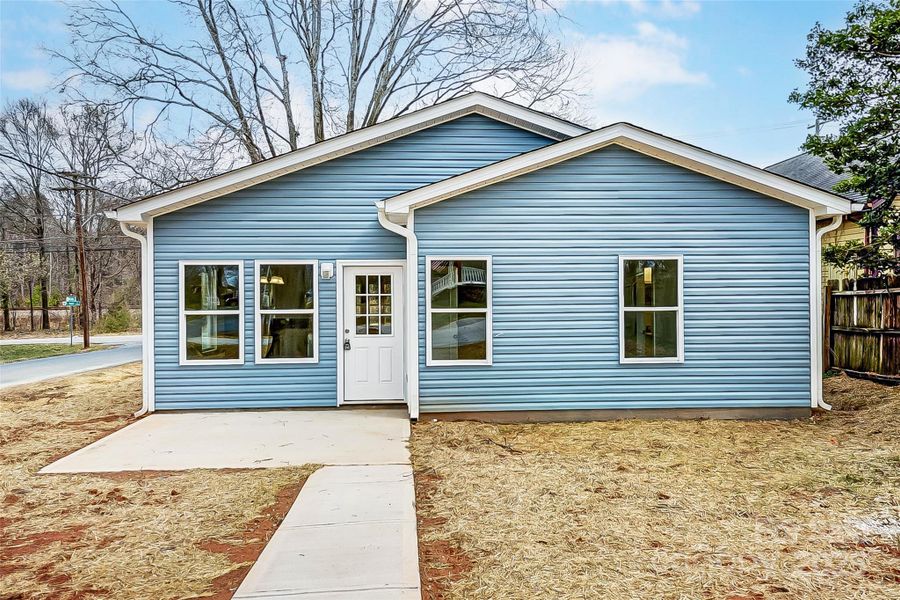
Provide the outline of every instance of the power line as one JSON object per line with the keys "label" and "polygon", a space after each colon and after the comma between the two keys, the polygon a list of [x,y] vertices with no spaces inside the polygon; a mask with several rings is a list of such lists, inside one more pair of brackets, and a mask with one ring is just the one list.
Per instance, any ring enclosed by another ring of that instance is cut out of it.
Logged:
{"label": "power line", "polygon": [[131,199],[83,182],[79,182],[77,178],[58,172],[52,171],[31,163],[20,158],[1,152],[0,157],[17,162],[30,168],[35,169],[43,173],[63,179],[74,184],[82,189],[90,189],[130,203]]}
{"label": "power line", "polygon": [[[135,246],[133,247],[121,247],[99,248],[86,248],[87,253],[106,251],[135,251],[139,250],[139,246]],[[44,249],[44,253],[68,253],[74,251],[74,244],[72,247],[59,249],[60,248],[52,249]],[[37,248],[32,249],[22,249],[16,250],[22,252],[38,252]]]}

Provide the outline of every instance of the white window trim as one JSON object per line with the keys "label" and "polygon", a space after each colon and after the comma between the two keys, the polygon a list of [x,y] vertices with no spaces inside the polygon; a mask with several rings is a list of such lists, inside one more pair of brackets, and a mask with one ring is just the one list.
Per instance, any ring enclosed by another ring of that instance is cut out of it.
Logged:
{"label": "white window trim", "polygon": [[[619,335],[619,364],[678,364],[684,362],[684,319],[683,274],[683,255],[652,254],[626,255],[619,255],[618,260],[618,278],[617,282],[619,303],[618,317]],[[677,293],[678,307],[625,307],[624,296],[624,262],[627,260],[676,260],[678,267],[678,288]],[[651,357],[629,358],[625,357],[624,330],[624,312],[650,312],[661,311],[670,312],[676,310],[677,330],[677,357]]]}
{"label": "white window trim", "polygon": [[[319,362],[319,283],[318,260],[287,260],[275,258],[271,259],[259,259],[254,261],[254,351],[256,364],[314,364]],[[264,310],[260,308],[259,277],[261,265],[312,265],[314,288],[314,292],[313,309],[270,309]],[[313,356],[305,358],[262,358],[261,353],[261,339],[262,335],[261,318],[265,314],[313,314]]]}
{"label": "white window trim", "polygon": [[[444,256],[425,256],[426,282],[425,292],[426,332],[426,366],[489,366],[493,365],[492,322],[492,315],[493,311],[492,302],[493,289],[492,280],[492,256],[480,255],[464,255]],[[431,262],[436,260],[443,261],[486,261],[486,285],[487,307],[483,309],[431,308]],[[442,360],[432,358],[432,312],[443,313],[454,313],[467,312],[484,313],[486,317],[486,359]]]}
{"label": "white window trim", "polygon": [[[192,366],[196,365],[207,366],[243,365],[244,359],[244,261],[240,259],[225,260],[212,259],[208,260],[179,260],[178,286],[179,302],[179,366]],[[203,310],[186,310],[184,303],[184,271],[186,266],[195,266],[197,265],[237,265],[239,270],[238,279],[238,295],[239,305],[237,309],[217,311]],[[239,359],[188,359],[186,353],[186,317],[194,315],[238,316],[239,325]]]}

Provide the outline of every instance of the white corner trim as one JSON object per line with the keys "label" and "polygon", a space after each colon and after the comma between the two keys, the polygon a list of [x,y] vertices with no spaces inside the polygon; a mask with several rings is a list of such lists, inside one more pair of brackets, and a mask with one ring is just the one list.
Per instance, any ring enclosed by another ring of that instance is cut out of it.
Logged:
{"label": "white corner trim", "polygon": [[[378,201],[376,205],[379,224],[385,229],[405,238],[406,242],[406,285],[404,286],[406,319],[405,328],[406,341],[405,346],[406,372],[406,398],[410,419],[417,420],[420,414],[419,391],[419,345],[418,322],[418,244],[414,229],[414,211],[409,212],[406,228],[388,220],[384,212],[384,202]],[[339,360],[342,353],[339,347],[338,352]]]}
{"label": "white corner trim", "polygon": [[[425,257],[425,338],[426,366],[491,366],[493,362],[493,330],[492,326],[493,312],[492,257],[489,255],[437,255]],[[431,262],[436,260],[447,261],[486,261],[486,309],[433,309],[431,305]],[[484,313],[486,320],[486,354],[484,359],[439,360],[432,357],[432,312],[455,313]]]}
{"label": "white corner trim", "polygon": [[[289,260],[275,258],[271,259],[255,259],[254,264],[253,284],[254,308],[254,319],[253,323],[254,335],[254,364],[315,364],[319,362],[319,267],[318,260]],[[311,265],[313,272],[313,309],[293,309],[263,310],[260,306],[260,265]],[[264,314],[273,314],[290,315],[305,314],[313,316],[313,356],[305,358],[262,358],[261,353],[261,341],[262,335],[261,318]]]}
{"label": "white corner trim", "polygon": [[829,411],[833,407],[824,401],[822,381],[823,373],[824,330],[823,310],[821,257],[823,236],[827,233],[835,230],[841,226],[843,219],[842,215],[833,217],[831,223],[816,230],[816,219],[814,213],[810,210],[810,281],[809,285],[810,293],[810,338],[811,358],[810,362],[811,374],[811,408],[822,408]]}
{"label": "white corner trim", "polygon": [[229,193],[299,170],[407,135],[469,114],[478,113],[557,139],[564,139],[585,133],[588,129],[483,93],[475,92],[314,144],[250,165],[124,206],[108,215],[120,221],[138,222]]}
{"label": "white corner trim", "polygon": [[422,207],[477,189],[565,161],[612,144],[616,144],[659,159],[796,205],[823,213],[831,211],[841,214],[851,213],[851,202],[843,197],[800,183],[778,175],[626,123],[618,123],[609,126],[428,185],[397,195],[385,201],[385,209],[388,215]]}
{"label": "white corner trim", "polygon": [[[245,316],[244,263],[244,259],[212,259],[206,260],[196,259],[194,260],[179,260],[178,265],[178,276],[179,366],[211,366],[244,365]],[[186,313],[184,303],[184,267],[191,265],[237,265],[239,269],[238,277],[239,283],[238,297],[239,305],[237,309],[233,309],[218,311],[190,311],[191,314],[201,314],[206,313],[218,316],[238,316],[239,350],[239,359],[199,359],[189,360],[186,356]]]}
{"label": "white corner trim", "polygon": [[[641,254],[618,255],[618,312],[619,364],[679,364],[684,363],[684,280],[683,271],[684,257],[680,254],[665,254],[649,253]],[[672,260],[677,261],[678,271],[677,307],[625,307],[624,296],[624,264],[625,260]],[[625,356],[624,331],[624,318],[625,312],[650,312],[659,311],[670,312],[676,310],[677,344],[677,355],[673,357],[629,358]]]}

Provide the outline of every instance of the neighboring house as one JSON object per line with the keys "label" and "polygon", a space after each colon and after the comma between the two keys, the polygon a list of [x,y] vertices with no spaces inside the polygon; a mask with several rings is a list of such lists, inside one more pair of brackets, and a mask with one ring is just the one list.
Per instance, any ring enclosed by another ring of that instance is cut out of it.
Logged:
{"label": "neighboring house", "polygon": [[[806,152],[766,167],[766,170],[782,175],[803,183],[831,192],[835,185],[847,178],[830,170],[821,158]],[[823,247],[852,241],[867,243],[869,231],[856,222],[863,213],[854,212],[841,222],[838,228],[828,232],[822,238]],[[836,281],[840,283],[845,279],[854,279],[863,275],[850,268],[839,268],[823,262],[821,266],[823,282]],[[863,206],[866,201],[865,197],[855,191],[841,194],[856,204]]]}
{"label": "neighboring house", "polygon": [[391,402],[406,404],[410,415],[474,415],[496,419],[581,419],[628,415],[753,417],[806,415],[821,401],[819,311],[817,220],[850,213],[850,200],[622,122],[593,131],[483,94],[471,94],[119,208],[111,216],[144,247],[145,410],[322,407]]}

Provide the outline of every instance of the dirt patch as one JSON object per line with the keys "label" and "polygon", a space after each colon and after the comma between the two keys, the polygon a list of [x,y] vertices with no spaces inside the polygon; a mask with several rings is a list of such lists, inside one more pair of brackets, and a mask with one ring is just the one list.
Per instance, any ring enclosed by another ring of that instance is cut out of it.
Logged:
{"label": "dirt patch", "polygon": [[[890,534],[900,518],[900,398],[896,389],[836,376],[826,381],[826,400],[849,410],[818,415],[812,420],[789,422],[682,421],[625,421],[563,424],[497,425],[466,422],[421,422],[415,426],[411,445],[416,475],[423,589],[434,598],[459,599],[604,598],[800,600],[867,598],[899,598],[900,536]],[[839,405],[838,394],[850,401]]]}
{"label": "dirt patch", "polygon": [[3,506],[0,524],[0,599],[66,598],[167,599],[208,596],[229,598],[283,517],[313,467],[242,470],[208,470],[70,475],[37,475],[39,468],[133,421],[131,414],[140,403],[140,365],[127,366],[3,392],[3,418],[0,422],[0,498]]}
{"label": "dirt patch", "polygon": [[[461,579],[472,567],[472,562],[457,543],[444,539],[433,539],[430,534],[446,523],[446,519],[441,517],[420,517],[418,521],[418,539],[420,575],[423,600],[445,600],[447,591],[454,581]],[[431,504],[431,500],[437,488],[439,478],[432,469],[425,469],[414,472],[417,513],[431,514],[434,508]]]}
{"label": "dirt patch", "polygon": [[197,545],[207,552],[223,554],[238,567],[212,580],[213,593],[206,597],[215,600],[225,600],[230,599],[278,527],[282,522],[296,499],[305,480],[283,486],[277,493],[274,503],[263,509],[262,513],[252,521],[242,533],[238,542],[233,541],[205,540]]}

